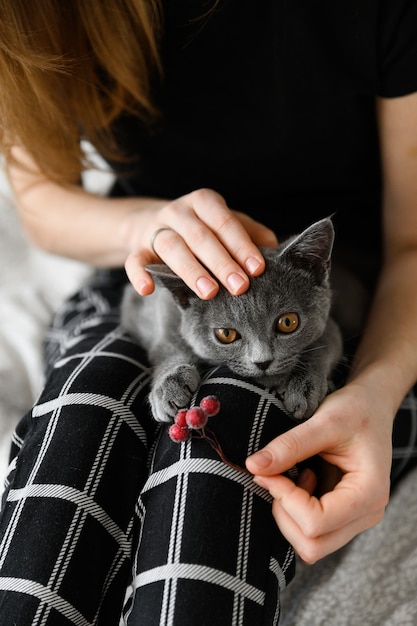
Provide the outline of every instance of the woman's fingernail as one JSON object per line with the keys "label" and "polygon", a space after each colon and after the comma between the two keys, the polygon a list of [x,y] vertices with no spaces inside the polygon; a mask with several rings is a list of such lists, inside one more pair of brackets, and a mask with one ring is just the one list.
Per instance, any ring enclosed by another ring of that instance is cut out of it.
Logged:
{"label": "woman's fingernail", "polygon": [[317,479],[315,474],[310,468],[305,468],[301,473],[296,482],[297,486],[300,487],[312,495],[317,485]]}
{"label": "woman's fingernail", "polygon": [[145,280],[141,279],[135,285],[135,287],[138,293],[143,296],[148,295],[152,292],[153,288],[152,284]]}
{"label": "woman's fingernail", "polygon": [[298,478],[297,481],[297,485],[301,487],[303,487],[311,482],[311,481],[314,477],[313,473],[309,468],[305,468],[301,473]]}
{"label": "woman's fingernail", "polygon": [[247,282],[240,274],[236,273],[231,273],[227,278],[227,284],[230,289],[231,292],[236,294],[242,290],[242,287],[246,286]]}
{"label": "woman's fingernail", "polygon": [[261,468],[265,468],[270,465],[272,461],[272,457],[271,453],[267,450],[262,450],[257,452],[250,457],[251,461],[256,465]]}
{"label": "woman's fingernail", "polygon": [[255,257],[251,257],[246,260],[245,266],[249,274],[254,275],[258,272],[262,265],[260,261],[256,258]]}
{"label": "woman's fingernail", "polygon": [[196,285],[199,292],[204,298],[208,297],[213,294],[217,291],[217,285],[212,281],[206,277],[201,277],[196,281]]}

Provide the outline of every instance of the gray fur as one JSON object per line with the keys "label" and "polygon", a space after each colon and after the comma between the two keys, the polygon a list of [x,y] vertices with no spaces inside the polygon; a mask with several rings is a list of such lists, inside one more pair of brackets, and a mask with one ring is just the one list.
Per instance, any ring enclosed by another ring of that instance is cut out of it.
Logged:
{"label": "gray fur", "polygon": [[[199,385],[201,368],[210,365],[224,364],[237,374],[256,381],[274,390],[280,395],[287,411],[297,420],[311,416],[328,391],[330,375],[342,352],[342,340],[339,328],[330,316],[332,294],[329,282],[330,262],[334,236],[331,219],[323,219],[276,248],[262,248],[266,263],[265,273],[252,280],[249,290],[241,296],[233,296],[223,287],[214,299],[207,301],[200,300],[165,264],[148,266],[158,287],[151,296],[140,297],[131,286],[127,287],[122,305],[122,323],[139,341],[147,351],[154,369],[150,401],[154,417],[159,421],[171,421],[179,407],[186,406]],[[276,332],[277,319],[290,311],[299,315],[299,327],[294,332],[286,334]],[[222,344],[215,336],[213,328],[232,328],[239,332],[240,338],[232,343]]]}

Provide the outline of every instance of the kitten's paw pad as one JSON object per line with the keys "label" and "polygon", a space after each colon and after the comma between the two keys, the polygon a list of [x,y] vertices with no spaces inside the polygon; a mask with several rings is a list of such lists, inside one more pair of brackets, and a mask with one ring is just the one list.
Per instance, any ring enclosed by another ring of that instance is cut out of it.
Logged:
{"label": "kitten's paw pad", "polygon": [[190,402],[200,383],[200,376],[196,368],[192,365],[179,365],[176,370],[162,377],[155,382],[149,398],[154,418],[158,421],[165,422],[169,422],[174,419],[179,409],[187,406]]}

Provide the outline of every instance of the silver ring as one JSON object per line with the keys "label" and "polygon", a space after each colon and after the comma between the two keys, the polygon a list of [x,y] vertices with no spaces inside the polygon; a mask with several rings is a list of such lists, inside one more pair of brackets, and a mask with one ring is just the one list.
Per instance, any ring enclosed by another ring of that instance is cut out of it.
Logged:
{"label": "silver ring", "polygon": [[150,245],[151,249],[156,256],[159,256],[154,247],[155,241],[158,235],[162,232],[168,230],[173,230],[172,228],[166,227],[161,227],[154,232],[150,240]]}

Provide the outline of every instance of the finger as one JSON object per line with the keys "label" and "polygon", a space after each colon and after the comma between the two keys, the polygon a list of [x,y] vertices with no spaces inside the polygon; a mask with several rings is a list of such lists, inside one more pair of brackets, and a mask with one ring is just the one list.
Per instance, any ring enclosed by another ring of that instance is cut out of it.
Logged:
{"label": "finger", "polygon": [[154,290],[154,283],[150,274],[146,270],[144,267],[155,260],[154,255],[149,251],[143,250],[141,251],[130,253],[125,262],[125,270],[130,282],[138,293],[143,296],[150,295]]}
{"label": "finger", "polygon": [[379,522],[382,516],[374,513],[368,514],[360,518],[356,519],[339,529],[317,537],[307,537],[302,530],[281,505],[279,501],[274,501],[272,511],[276,522],[282,533],[291,544],[296,552],[304,562],[311,564],[315,562],[345,545],[361,532],[373,526]]}
{"label": "finger", "polygon": [[[249,280],[247,274],[231,256],[217,236],[191,211],[182,215],[175,229],[163,230],[158,235],[154,243],[154,248],[162,260],[185,281],[188,286],[201,296],[201,286],[197,283],[204,275],[205,281],[210,280],[212,285],[216,284],[211,275],[218,279],[228,291],[234,295],[240,295],[249,288]],[[212,297],[215,293],[212,286],[209,293],[205,293],[203,297]]]}
{"label": "finger", "polygon": [[[241,295],[249,288],[249,275],[256,276],[264,271],[265,261],[259,249],[252,240],[242,222],[235,213],[228,208],[223,197],[210,189],[201,189],[173,201],[165,206],[160,216],[164,222],[161,228],[154,231],[159,233],[155,242],[158,254],[196,293],[201,296],[201,286],[196,284],[196,278],[207,287],[211,275],[218,279],[233,295]],[[269,230],[248,219],[247,222],[253,229],[262,230],[264,239],[275,244],[276,240]],[[181,242],[162,228],[174,230],[182,239],[186,247],[179,249]],[[209,293],[204,293],[204,298],[212,297],[215,291],[211,288]],[[194,259],[185,254],[187,249],[194,255]],[[200,277],[203,271],[204,281]]]}
{"label": "finger", "polygon": [[[157,260],[162,260],[168,264],[174,272],[178,274],[191,289],[204,300],[214,297],[218,291],[218,285],[204,266],[199,263],[196,257],[188,247],[178,233],[169,227],[160,230],[153,247],[158,255]],[[126,260],[125,267],[129,279],[140,295],[149,295],[154,290],[154,284],[150,275],[146,270],[146,265],[156,260],[154,252],[147,249],[143,249],[130,254]],[[226,287],[237,296],[248,288],[249,282],[247,277],[236,263],[231,266],[238,270],[227,275],[225,279]],[[209,249],[211,240],[211,254],[213,258],[217,258],[217,273],[221,273],[220,269],[222,256],[226,258],[226,254],[222,255],[223,248],[220,243],[216,241],[210,230],[206,229],[205,247]],[[226,266],[227,257],[224,261]]]}
{"label": "finger", "polygon": [[237,218],[238,214],[230,210],[223,197],[210,189],[202,189],[192,193],[193,208],[200,221],[204,223],[212,232],[228,253],[248,275],[256,276],[264,272],[265,262],[262,255],[241,220]]}
{"label": "finger", "polygon": [[305,468],[301,473],[296,482],[297,486],[303,489],[312,496],[317,486],[317,478],[315,473],[309,468]]}
{"label": "finger", "polygon": [[276,235],[272,230],[261,223],[255,220],[247,214],[234,211],[234,215],[237,217],[244,227],[246,232],[248,233],[251,239],[257,246],[276,247],[278,246],[278,240]]}
{"label": "finger", "polygon": [[247,458],[246,463],[247,468],[251,473],[264,476],[281,474],[301,461],[312,457],[340,444],[339,429],[335,420],[326,420],[326,411],[322,410],[307,421],[298,425],[274,439],[264,448]]}
{"label": "finger", "polygon": [[[164,235],[172,240],[175,238],[176,244],[171,244],[171,248],[177,247],[177,252],[174,251],[174,261],[170,262],[170,267],[179,275],[185,272],[186,268],[189,267],[194,269],[194,273],[189,269],[187,284],[192,289],[203,299],[207,299],[213,297],[218,291],[218,285],[201,265],[195,261],[195,259],[172,229],[159,233],[158,238]],[[125,263],[125,270],[130,281],[138,293],[143,296],[150,295],[154,290],[154,282],[146,267],[149,264],[161,260],[162,255],[155,258],[155,255],[151,250],[143,249],[130,254]]]}
{"label": "finger", "polygon": [[319,537],[343,528],[367,515],[375,515],[384,510],[388,499],[383,493],[382,484],[380,494],[375,493],[375,482],[370,479],[350,474],[344,476],[332,491],[325,494],[319,499],[284,476],[268,477],[261,477],[261,483],[256,479],[257,484],[262,484],[279,503],[281,508],[285,511],[298,527],[304,536],[311,538]]}
{"label": "finger", "polygon": [[[180,234],[171,228],[161,229],[154,243],[153,247],[159,258],[169,265],[174,272],[183,279],[186,284],[202,299],[208,299],[214,297],[218,291],[218,284],[201,264],[182,238]],[[211,233],[206,229],[210,237],[212,237]]]}

